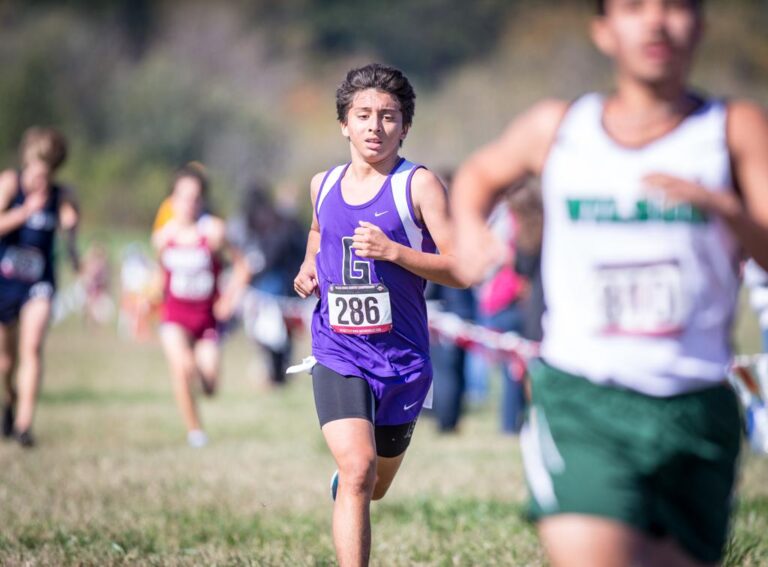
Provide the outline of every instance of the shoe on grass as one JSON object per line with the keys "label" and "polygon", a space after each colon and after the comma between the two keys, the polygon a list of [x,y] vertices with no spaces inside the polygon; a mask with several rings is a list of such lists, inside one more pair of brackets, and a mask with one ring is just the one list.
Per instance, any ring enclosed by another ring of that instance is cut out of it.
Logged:
{"label": "shoe on grass", "polygon": [[27,429],[23,431],[16,431],[15,436],[16,440],[22,448],[30,448],[34,447],[35,443],[35,439],[30,430],[31,429]]}
{"label": "shoe on grass", "polygon": [[4,406],[3,410],[2,425],[2,431],[3,437],[8,438],[13,437],[14,433],[14,424],[15,418],[12,404],[8,405]]}
{"label": "shoe on grass", "polygon": [[204,431],[200,430],[192,430],[187,433],[187,441],[189,446],[193,448],[202,448],[208,444],[208,438]]}
{"label": "shoe on grass", "polygon": [[337,496],[339,477],[339,472],[337,469],[332,476],[330,484],[330,492],[332,500],[335,501]]}

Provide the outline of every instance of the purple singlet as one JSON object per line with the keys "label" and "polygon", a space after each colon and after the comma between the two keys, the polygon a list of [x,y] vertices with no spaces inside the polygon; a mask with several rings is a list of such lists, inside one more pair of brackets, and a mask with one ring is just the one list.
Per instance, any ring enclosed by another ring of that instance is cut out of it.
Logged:
{"label": "purple singlet", "polygon": [[[348,205],[343,198],[340,184],[350,164],[337,166],[327,172],[317,196],[316,212],[320,227],[321,241],[316,261],[320,299],[314,312],[312,326],[312,351],[319,363],[343,375],[370,378],[398,377],[413,373],[429,363],[429,340],[424,292],[425,280],[394,263],[357,257],[351,245],[354,232],[361,220],[377,225],[390,240],[423,252],[436,253],[436,247],[427,230],[416,222],[411,199],[411,182],[414,172],[422,166],[401,159],[372,199],[361,205]],[[388,290],[388,298],[380,299]]]}

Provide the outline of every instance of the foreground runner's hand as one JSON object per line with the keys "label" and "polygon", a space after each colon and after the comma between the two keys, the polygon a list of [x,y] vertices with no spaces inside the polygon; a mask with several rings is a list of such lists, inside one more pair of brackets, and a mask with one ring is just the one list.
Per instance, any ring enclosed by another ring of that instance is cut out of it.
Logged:
{"label": "foreground runner's hand", "polygon": [[476,284],[483,282],[502,266],[511,262],[511,250],[490,229],[484,222],[478,222],[469,230],[459,230],[456,234],[461,234],[461,238],[455,240],[454,245],[456,260],[454,271],[459,279]]}
{"label": "foreground runner's hand", "polygon": [[317,276],[315,264],[308,265],[306,262],[301,265],[299,272],[294,280],[294,289],[299,296],[303,298],[306,298],[313,293],[319,297],[319,291],[317,283]]}
{"label": "foreground runner's hand", "polygon": [[360,226],[356,228],[353,238],[353,247],[358,257],[395,262],[397,258],[397,244],[388,238],[379,227],[371,223],[364,221],[359,221]]}
{"label": "foreground runner's hand", "polygon": [[648,187],[654,189],[662,191],[667,199],[674,203],[686,203],[694,206],[704,211],[720,215],[726,218],[732,218],[738,216],[742,209],[741,203],[735,193],[731,191],[717,192],[712,191],[696,183],[680,178],[664,174],[656,173],[645,176],[643,180]]}

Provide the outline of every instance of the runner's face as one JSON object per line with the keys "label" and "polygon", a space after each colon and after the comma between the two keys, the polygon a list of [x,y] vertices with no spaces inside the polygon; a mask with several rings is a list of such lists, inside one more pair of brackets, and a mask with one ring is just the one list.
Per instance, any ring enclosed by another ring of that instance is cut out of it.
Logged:
{"label": "runner's face", "polygon": [[684,79],[688,72],[695,48],[700,37],[702,25],[701,16],[692,0],[607,0],[606,5],[606,14],[594,21],[593,38],[600,49],[616,61],[619,70],[644,82],[657,84]]}
{"label": "runner's face", "polygon": [[51,172],[49,166],[44,162],[40,160],[29,161],[24,169],[23,177],[24,187],[27,193],[46,190],[49,187],[51,179]]}
{"label": "runner's face", "polygon": [[199,181],[192,177],[183,177],[178,179],[174,187],[172,198],[174,216],[180,221],[184,223],[189,223],[194,221],[197,217],[202,207],[202,192]]}
{"label": "runner's face", "polygon": [[408,128],[403,126],[402,113],[397,98],[390,94],[374,89],[366,89],[355,94],[347,116],[347,121],[341,125],[342,134],[350,140],[352,151],[369,163],[377,163],[397,153],[401,142],[405,138]]}

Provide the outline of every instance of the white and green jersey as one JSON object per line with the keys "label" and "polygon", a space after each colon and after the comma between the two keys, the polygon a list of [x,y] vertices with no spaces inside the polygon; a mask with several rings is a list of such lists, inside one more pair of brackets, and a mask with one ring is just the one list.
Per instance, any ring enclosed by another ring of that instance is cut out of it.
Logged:
{"label": "white and green jersey", "polygon": [[669,396],[702,388],[723,380],[731,355],[730,333],[738,289],[738,244],[722,221],[689,205],[670,203],[642,181],[647,174],[664,173],[696,182],[713,191],[724,191],[733,186],[726,137],[726,105],[719,101],[706,101],[669,134],[637,149],[625,147],[613,140],[602,126],[604,97],[591,93],[577,100],[565,115],[541,176],[546,217],[542,268],[547,310],[542,355],[550,364],[598,383],[615,385],[655,396]]}

